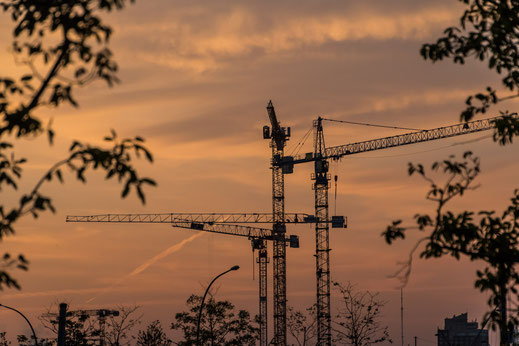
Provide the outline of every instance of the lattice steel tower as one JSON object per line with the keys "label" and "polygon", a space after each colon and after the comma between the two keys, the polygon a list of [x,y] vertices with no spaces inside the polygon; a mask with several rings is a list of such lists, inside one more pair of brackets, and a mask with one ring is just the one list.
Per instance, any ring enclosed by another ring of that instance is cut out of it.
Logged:
{"label": "lattice steel tower", "polygon": [[316,235],[316,281],[317,303],[317,326],[318,340],[327,342],[325,343],[331,346],[331,327],[330,304],[330,286],[329,235],[329,224],[325,222],[321,222],[318,220],[328,220],[328,194],[330,177],[328,171],[329,162],[324,158],[325,152],[325,145],[322,124],[322,119],[318,118],[314,123],[314,155],[315,159],[314,166],[314,172],[311,177],[314,182],[313,186],[315,198],[315,214],[317,221],[315,225]]}
{"label": "lattice steel tower", "polygon": [[270,139],[270,146],[272,150],[272,186],[273,230],[273,291],[274,301],[273,305],[274,315],[274,338],[273,343],[276,345],[287,345],[286,326],[286,259],[285,232],[286,234],[284,199],[284,172],[282,167],[278,163],[284,156],[284,149],[286,142],[290,136],[290,128],[282,128],[278,121],[271,100],[267,107],[268,113],[272,128],[272,132],[270,135],[268,126],[263,128],[263,135],[265,139]]}

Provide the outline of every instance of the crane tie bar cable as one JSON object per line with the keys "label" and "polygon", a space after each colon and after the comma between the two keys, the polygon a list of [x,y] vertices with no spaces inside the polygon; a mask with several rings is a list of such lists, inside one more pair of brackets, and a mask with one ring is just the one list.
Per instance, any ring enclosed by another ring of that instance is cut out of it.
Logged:
{"label": "crane tie bar cable", "polygon": [[326,118],[322,118],[322,120],[324,120],[334,122],[344,123],[356,125],[368,126],[384,128],[397,129],[405,130],[418,131],[424,131],[424,129],[420,129],[404,127],[391,126],[374,124],[357,122],[341,120],[330,119]]}
{"label": "crane tie bar cable", "polygon": [[311,133],[313,129],[313,126],[309,128],[309,129],[297,144],[291,151],[290,153],[291,157],[293,155],[297,155],[308,138]]}

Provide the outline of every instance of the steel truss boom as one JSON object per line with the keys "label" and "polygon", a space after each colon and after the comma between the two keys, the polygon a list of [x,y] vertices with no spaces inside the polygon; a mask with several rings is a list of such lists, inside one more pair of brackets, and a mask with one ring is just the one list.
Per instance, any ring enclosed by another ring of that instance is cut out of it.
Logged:
{"label": "steel truss boom", "polygon": [[[231,223],[235,224],[244,223],[259,223],[272,224],[274,220],[273,213],[159,213],[157,214],[103,214],[93,215],[71,216],[66,216],[66,222],[89,222],[132,223],[170,223],[188,221],[206,223]],[[315,216],[303,213],[284,213],[284,223],[316,223]]]}
{"label": "steel truss boom", "polygon": [[[268,319],[267,310],[267,265],[269,261],[266,243],[267,240],[271,241],[274,240],[272,229],[259,228],[239,225],[227,224],[201,223],[197,222],[184,221],[173,223],[172,226],[182,228],[215,233],[246,237],[251,240],[252,247],[253,251],[258,250],[259,254],[257,260],[259,271],[259,314],[260,336],[260,346],[267,346],[268,342],[268,336],[267,323]],[[297,235],[292,235],[284,240],[291,248],[299,248],[299,239]]]}
{"label": "steel truss boom", "polygon": [[[292,157],[286,156],[281,160],[280,165],[289,165],[315,161],[321,159],[338,159],[345,156],[354,154],[383,149],[435,140],[484,131],[494,128],[494,121],[504,118],[500,116],[442,127],[419,131],[376,139],[335,146],[326,148],[321,158],[316,157],[315,153],[308,153]],[[518,119],[518,115],[511,115],[511,118]],[[320,118],[316,121],[321,121],[324,119]]]}
{"label": "steel truss boom", "polygon": [[[272,240],[274,239],[271,229],[229,224],[207,223],[203,223],[187,221],[181,221],[177,222],[173,222],[171,226],[175,227],[195,230],[229,235],[246,237],[251,240],[255,239]],[[290,243],[291,247],[298,247],[291,244],[298,244],[298,236],[292,235],[285,239],[285,241]]]}
{"label": "steel truss boom", "polygon": [[[314,162],[314,173],[312,174],[313,186],[315,193],[315,216],[317,220],[316,225],[316,273],[317,295],[317,323],[318,345],[331,345],[331,320],[330,297],[329,228],[327,223],[318,222],[320,220],[327,220],[329,211],[328,194],[330,177],[328,173],[330,159],[337,160],[344,156],[405,145],[413,144],[483,131],[494,128],[494,122],[504,117],[497,117],[474,121],[426,130],[382,138],[325,148],[324,135],[322,123],[323,119],[319,117],[314,123],[314,152],[296,156],[283,156],[273,157],[273,172],[276,166],[284,173],[292,173],[295,164]],[[518,119],[518,115],[512,115],[511,118]]]}

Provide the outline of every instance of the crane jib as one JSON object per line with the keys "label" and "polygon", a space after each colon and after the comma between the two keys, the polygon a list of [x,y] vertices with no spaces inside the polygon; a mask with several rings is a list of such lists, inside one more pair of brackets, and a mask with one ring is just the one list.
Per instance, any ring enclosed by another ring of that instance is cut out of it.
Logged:
{"label": "crane jib", "polygon": [[[453,137],[455,136],[489,130],[495,127],[493,122],[504,117],[496,117],[469,122],[426,130],[381,138],[326,148],[323,156],[317,157],[311,152],[296,156],[284,156],[272,164],[282,167],[284,173],[288,174],[293,172],[293,166],[296,164],[332,159],[338,159],[344,156],[377,150],[418,143],[434,140]],[[518,119],[518,115],[512,115],[511,118]]]}
{"label": "crane jib", "polygon": [[[110,223],[167,223],[190,222],[207,224],[216,223],[248,224],[252,223],[257,224],[273,224],[273,213],[159,213],[157,214],[109,214],[87,215],[76,216],[72,215],[66,216],[66,222],[87,222]],[[333,228],[346,228],[347,221],[345,217],[341,216],[335,216],[328,220],[319,220],[313,215],[302,213],[285,213],[285,223],[294,224],[306,224],[320,222],[331,223]]]}

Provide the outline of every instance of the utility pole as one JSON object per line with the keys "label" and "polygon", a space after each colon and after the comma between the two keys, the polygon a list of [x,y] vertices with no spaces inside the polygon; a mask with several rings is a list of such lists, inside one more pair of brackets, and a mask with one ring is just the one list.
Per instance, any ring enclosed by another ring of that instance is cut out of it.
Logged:
{"label": "utility pole", "polygon": [[57,346],[65,346],[66,338],[66,322],[67,308],[67,304],[62,302],[59,306],[58,327],[58,335]]}
{"label": "utility pole", "polygon": [[404,346],[404,315],[403,298],[403,288],[400,289],[401,297],[401,345]]}

